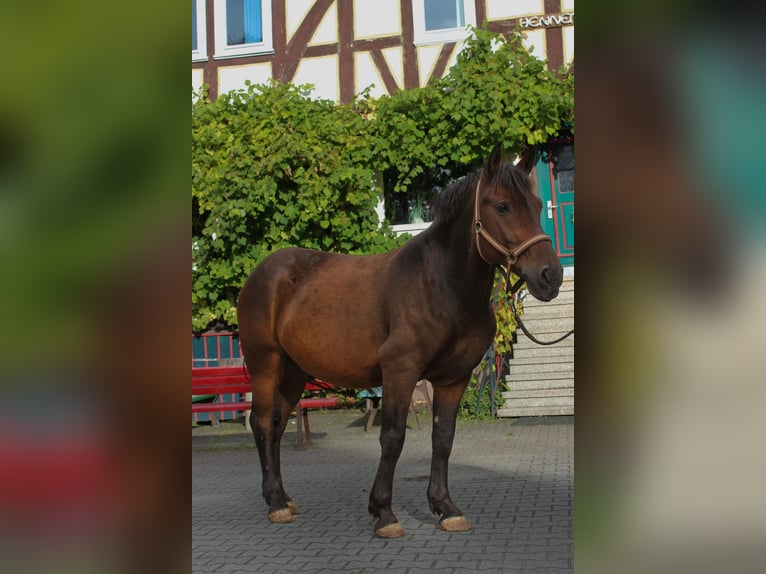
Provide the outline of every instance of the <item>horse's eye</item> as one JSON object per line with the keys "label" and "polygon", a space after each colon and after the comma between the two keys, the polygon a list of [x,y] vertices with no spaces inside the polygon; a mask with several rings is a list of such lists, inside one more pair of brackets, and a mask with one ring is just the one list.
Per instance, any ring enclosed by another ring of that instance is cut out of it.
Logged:
{"label": "horse's eye", "polygon": [[503,215],[509,212],[510,210],[509,206],[505,203],[500,203],[496,205],[497,212],[501,215]]}

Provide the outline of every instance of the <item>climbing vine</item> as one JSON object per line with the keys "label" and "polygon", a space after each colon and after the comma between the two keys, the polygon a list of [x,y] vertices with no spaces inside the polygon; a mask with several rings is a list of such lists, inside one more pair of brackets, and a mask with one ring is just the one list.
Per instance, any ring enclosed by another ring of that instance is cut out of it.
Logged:
{"label": "climbing vine", "polygon": [[[346,253],[376,253],[392,249],[405,239],[396,237],[386,221],[380,222],[375,209],[385,193],[400,193],[409,189],[430,192],[482,165],[489,150],[499,141],[511,157],[525,144],[541,144],[573,123],[573,74],[546,70],[545,63],[526,52],[520,34],[512,32],[505,36],[474,28],[474,37],[467,41],[447,75],[423,87],[375,99],[364,93],[348,105],[310,98],[311,87],[285,84],[252,85],[210,101],[203,90],[195,95],[192,107],[192,330],[201,331],[215,326],[236,327],[236,296],[252,268],[274,250],[292,245]],[[499,314],[500,332],[506,342],[512,329]]]}

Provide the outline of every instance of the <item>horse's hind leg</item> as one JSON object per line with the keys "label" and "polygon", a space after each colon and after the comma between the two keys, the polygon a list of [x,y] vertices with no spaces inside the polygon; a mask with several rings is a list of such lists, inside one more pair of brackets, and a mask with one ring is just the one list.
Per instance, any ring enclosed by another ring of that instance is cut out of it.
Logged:
{"label": "horse's hind leg", "polygon": [[[274,457],[275,445],[278,453],[280,433],[278,430],[285,418],[277,415],[283,411],[283,406],[277,400],[284,356],[277,352],[253,354],[246,352],[246,359],[250,373],[253,396],[251,418],[251,424],[258,452],[263,476],[262,487],[263,496],[269,507],[269,519],[273,522],[290,522],[294,520],[293,515],[289,508],[287,496],[284,492],[278,472],[279,459]],[[251,356],[258,360],[248,360]]]}
{"label": "horse's hind leg", "polygon": [[448,488],[448,463],[454,438],[457,414],[462,396],[468,381],[467,377],[465,381],[445,387],[434,386],[433,411],[432,449],[432,459],[430,479],[428,490],[428,497],[430,510],[440,517],[440,525],[443,530],[450,531],[466,531],[472,528],[460,510],[451,499]]}
{"label": "horse's hind leg", "polygon": [[281,440],[284,434],[291,413],[294,409],[300,398],[306,383],[306,377],[303,371],[289,358],[285,361],[282,371],[282,378],[275,397],[275,408],[274,412],[275,434],[272,446],[272,456],[277,480],[287,501],[288,507],[293,515],[300,514],[299,508],[291,498],[285,493],[282,480],[280,455],[281,449]]}

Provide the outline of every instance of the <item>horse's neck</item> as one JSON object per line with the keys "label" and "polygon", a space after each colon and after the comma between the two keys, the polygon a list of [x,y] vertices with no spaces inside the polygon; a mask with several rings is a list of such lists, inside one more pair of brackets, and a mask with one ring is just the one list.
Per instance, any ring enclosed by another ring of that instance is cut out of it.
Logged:
{"label": "horse's neck", "polygon": [[443,226],[434,226],[430,229],[433,249],[439,251],[434,258],[439,267],[438,273],[446,279],[451,287],[458,293],[460,300],[470,304],[484,305],[488,303],[494,275],[494,270],[493,266],[485,262],[478,252],[474,235],[472,231],[472,214],[464,213],[455,221]]}

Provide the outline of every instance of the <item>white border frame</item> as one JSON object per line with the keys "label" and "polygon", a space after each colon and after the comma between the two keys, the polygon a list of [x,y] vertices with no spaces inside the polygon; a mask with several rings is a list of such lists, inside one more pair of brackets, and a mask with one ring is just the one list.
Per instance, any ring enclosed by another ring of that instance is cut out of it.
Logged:
{"label": "white border frame", "polygon": [[207,61],[208,57],[207,50],[206,9],[206,0],[194,0],[196,4],[197,43],[197,50],[192,50],[192,62],[203,61]]}
{"label": "white border frame", "polygon": [[464,13],[465,27],[426,31],[425,26],[425,19],[424,0],[413,0],[412,5],[413,10],[414,42],[416,46],[432,44],[442,44],[452,42],[459,42],[465,40],[469,35],[468,25],[476,26],[475,0],[464,0]]}
{"label": "white border frame", "polygon": [[214,60],[252,55],[273,53],[273,42],[271,0],[261,0],[262,19],[263,29],[263,42],[245,44],[234,46],[228,46],[226,40],[227,36],[226,25],[226,0],[214,0],[215,30],[215,49]]}

